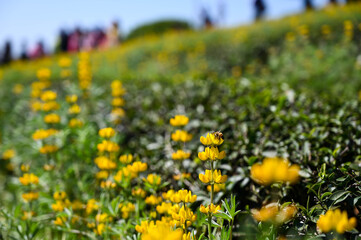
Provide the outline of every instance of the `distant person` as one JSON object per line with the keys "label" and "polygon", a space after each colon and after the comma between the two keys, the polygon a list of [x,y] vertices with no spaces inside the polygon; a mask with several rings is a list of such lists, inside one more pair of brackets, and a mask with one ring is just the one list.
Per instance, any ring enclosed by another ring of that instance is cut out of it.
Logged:
{"label": "distant person", "polygon": [[329,4],[333,5],[337,5],[338,4],[337,0],[329,0]]}
{"label": "distant person", "polygon": [[109,47],[109,48],[117,46],[119,43],[119,30],[118,23],[115,21],[114,21],[111,26],[108,30],[106,35],[107,41],[107,47]]}
{"label": "distant person", "polygon": [[255,20],[257,21],[261,20],[264,16],[266,8],[266,6],[263,0],[255,0],[254,5],[256,14],[255,15]]}
{"label": "distant person", "polygon": [[33,50],[32,52],[31,50],[30,57],[32,59],[37,59],[41,58],[45,56],[44,45],[42,41],[39,41],[36,45],[34,49]]}
{"label": "distant person", "polygon": [[314,8],[314,6],[312,0],[304,0],[304,3],[306,11],[313,10]]}
{"label": "distant person", "polygon": [[27,47],[26,43],[25,42],[22,44],[22,48],[20,58],[22,60],[27,60],[29,59]]}
{"label": "distant person", "polygon": [[78,28],[76,28],[74,32],[70,34],[68,39],[67,50],[70,52],[77,52],[81,49],[82,41],[82,31]]}
{"label": "distant person", "polygon": [[106,35],[103,29],[99,28],[96,28],[95,33],[95,48],[105,48],[107,43],[106,40],[107,40]]}
{"label": "distant person", "polygon": [[209,29],[213,27],[213,22],[210,15],[208,11],[203,7],[201,11],[201,17],[203,25],[204,28]]}
{"label": "distant person", "polygon": [[61,30],[60,33],[59,37],[60,43],[60,51],[63,52],[67,52],[68,50],[68,41],[69,37],[65,30]]}
{"label": "distant person", "polygon": [[3,65],[5,65],[10,63],[12,59],[12,55],[11,52],[12,50],[11,43],[10,41],[6,41],[3,53],[3,55],[0,62]]}

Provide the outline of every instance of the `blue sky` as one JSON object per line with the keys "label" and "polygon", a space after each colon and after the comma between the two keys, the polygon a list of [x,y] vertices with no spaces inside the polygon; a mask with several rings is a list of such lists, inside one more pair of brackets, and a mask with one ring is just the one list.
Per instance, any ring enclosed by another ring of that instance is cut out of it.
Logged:
{"label": "blue sky", "polygon": [[[226,17],[221,25],[229,27],[251,22],[253,18],[252,0],[135,0],[131,1],[117,0],[64,0],[60,1],[52,0],[0,0],[0,47],[2,48],[5,40],[10,39],[13,43],[13,47],[18,54],[22,42],[26,41],[28,48],[31,48],[37,41],[41,39],[45,41],[47,48],[51,49],[55,43],[57,34],[60,28],[72,29],[76,26],[80,26],[86,28],[92,28],[97,26],[104,27],[108,27],[111,22],[116,18],[120,23],[121,31],[126,34],[130,30],[140,24],[150,21],[167,18],[177,18],[184,19],[197,24],[199,20],[199,9],[202,4],[206,6],[214,16],[218,16],[217,10],[219,5],[223,3]],[[268,7],[267,18],[275,18],[301,11],[303,7],[303,0],[265,0]],[[314,0],[316,7],[323,7],[329,0]]]}

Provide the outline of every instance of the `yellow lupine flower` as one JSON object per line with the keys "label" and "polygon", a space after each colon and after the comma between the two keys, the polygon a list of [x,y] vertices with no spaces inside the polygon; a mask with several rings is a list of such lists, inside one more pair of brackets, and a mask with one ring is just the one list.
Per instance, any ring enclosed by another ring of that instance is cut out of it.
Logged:
{"label": "yellow lupine flower", "polygon": [[206,146],[215,145],[220,145],[224,142],[223,138],[217,136],[216,133],[208,133],[206,136],[206,137],[201,136],[200,138],[200,142],[204,145]]}
{"label": "yellow lupine flower", "polygon": [[182,150],[177,150],[177,152],[172,153],[172,159],[175,160],[181,160],[188,159],[190,157],[191,153],[187,152],[185,152]]}
{"label": "yellow lupine flower", "polygon": [[79,200],[75,200],[71,203],[71,207],[73,211],[80,210],[84,208],[84,204],[80,201]]}
{"label": "yellow lupine flower", "polygon": [[11,149],[9,149],[5,151],[4,152],[2,155],[2,159],[4,160],[8,160],[14,157],[15,155],[15,150]]}
{"label": "yellow lupine flower", "polygon": [[44,117],[44,122],[50,124],[54,124],[59,123],[61,119],[59,115],[54,113],[50,113],[52,114],[49,114],[45,116]]}
{"label": "yellow lupine flower", "polygon": [[116,187],[116,184],[113,182],[109,180],[105,181],[102,181],[100,185],[102,189],[103,188],[107,189],[114,188]]}
{"label": "yellow lupine flower", "polygon": [[120,147],[114,142],[106,140],[103,140],[102,142],[97,145],[97,148],[99,152],[115,152],[119,151]]}
{"label": "yellow lupine flower", "polygon": [[38,70],[36,74],[38,79],[41,80],[46,80],[50,78],[51,74],[51,73],[50,69],[46,68],[42,68]]}
{"label": "yellow lupine flower", "polygon": [[53,101],[48,101],[50,102],[46,102],[42,104],[42,110],[46,112],[57,110],[61,107],[60,106],[57,102]]}
{"label": "yellow lupine flower", "polygon": [[183,115],[176,115],[175,117],[170,119],[170,124],[173,126],[184,126],[188,124],[189,120],[189,118]]}
{"label": "yellow lupine flower", "polygon": [[130,213],[135,211],[135,205],[131,203],[126,203],[128,204],[121,205],[121,203],[119,207],[122,213],[122,217],[123,219],[127,219],[128,218]]}
{"label": "yellow lupine flower", "polygon": [[293,218],[297,211],[297,208],[293,205],[289,205],[285,207],[280,207],[278,203],[270,203],[270,204],[263,206],[260,210],[254,209],[251,210],[252,215],[255,220],[259,222],[263,222],[267,221],[279,224],[286,222],[292,218]]}
{"label": "yellow lupine flower", "polygon": [[[214,188],[213,191],[216,192],[221,192],[219,191],[224,190],[226,185],[224,184],[214,184]],[[207,187],[207,191],[210,192],[211,192],[211,185],[208,185]]]}
{"label": "yellow lupine flower", "polygon": [[122,85],[122,82],[118,80],[114,80],[111,84],[112,92],[112,96],[114,97],[118,97],[124,95],[126,91],[125,90]]}
{"label": "yellow lupine flower", "polygon": [[145,197],[146,193],[143,189],[139,188],[137,189],[132,189],[132,196],[143,198]]}
{"label": "yellow lupine flower", "polygon": [[110,176],[109,175],[108,171],[103,170],[105,171],[100,171],[97,173],[96,174],[96,178],[99,179],[106,179]]}
{"label": "yellow lupine flower", "polygon": [[89,199],[86,205],[86,212],[88,215],[92,213],[94,210],[98,210],[99,208],[99,206],[95,199]]}
{"label": "yellow lupine flower", "polygon": [[321,231],[325,233],[335,230],[340,234],[342,234],[346,231],[349,231],[355,228],[357,222],[355,217],[348,219],[348,215],[346,211],[341,212],[340,209],[333,210],[335,211],[329,210],[325,214],[320,216],[319,220],[317,222],[317,226]]}
{"label": "yellow lupine flower", "polygon": [[71,114],[79,114],[81,111],[81,109],[79,105],[75,104],[74,104],[69,108],[68,113]]}
{"label": "yellow lupine flower", "polygon": [[106,225],[103,223],[101,223],[97,225],[96,228],[93,229],[94,233],[97,235],[101,235],[105,232],[106,228]]}
{"label": "yellow lupine flower", "polygon": [[76,118],[72,118],[69,122],[69,127],[72,128],[82,127],[84,123],[83,122],[82,120]]}
{"label": "yellow lupine flower", "polygon": [[99,169],[104,170],[112,170],[116,168],[117,167],[116,162],[112,161],[106,157],[104,156],[99,156],[101,157],[97,157],[94,161],[96,165],[97,165]]}
{"label": "yellow lupine flower", "polygon": [[148,196],[145,200],[145,203],[151,205],[158,205],[162,200],[162,198],[160,197],[156,197],[158,196],[150,195],[152,196]]}
{"label": "yellow lupine flower", "polygon": [[30,165],[28,164],[22,164],[20,168],[22,172],[28,172],[30,168]]}
{"label": "yellow lupine flower", "polygon": [[221,171],[219,170],[214,170],[212,174],[212,171],[207,169],[206,171],[205,169],[205,174],[199,174],[199,179],[204,183],[215,183],[219,184],[221,183],[225,183],[228,177],[226,176],[228,175],[221,175]]}
{"label": "yellow lupine flower", "polygon": [[64,200],[67,196],[66,192],[62,191],[57,191],[53,194],[53,198],[56,200]]}
{"label": "yellow lupine flower", "polygon": [[27,193],[23,193],[22,195],[22,199],[23,197],[24,201],[29,202],[36,200],[39,198],[39,193],[37,192],[29,192]]}
{"label": "yellow lupine flower", "polygon": [[125,111],[121,108],[114,108],[111,113],[111,115],[115,118],[121,118],[125,116]]}
{"label": "yellow lupine flower", "polygon": [[136,231],[140,233],[146,233],[148,232],[148,228],[152,226],[154,226],[154,222],[153,221],[149,221],[145,220],[143,222],[142,220],[140,225],[136,225],[135,228]]}
{"label": "yellow lupine flower", "polygon": [[160,214],[168,213],[168,210],[172,207],[172,203],[170,203],[162,202],[160,206],[159,204],[156,208],[156,211]]}
{"label": "yellow lupine flower", "polygon": [[44,91],[41,95],[41,97],[40,97],[42,101],[46,102],[53,101],[57,98],[57,93],[53,91],[47,90],[49,91]]}
{"label": "yellow lupine flower", "polygon": [[147,163],[144,163],[140,161],[137,161],[133,163],[130,168],[131,171],[137,174],[140,172],[143,172],[147,170]]}
{"label": "yellow lupine flower", "polygon": [[69,58],[67,57],[63,57],[59,59],[58,64],[60,67],[65,68],[70,67],[72,62],[73,61]]}
{"label": "yellow lupine flower", "polygon": [[219,152],[218,148],[213,146],[211,147],[206,147],[204,152],[199,152],[197,157],[203,161],[209,160],[208,159],[212,161],[216,160],[220,160],[224,159],[226,155],[224,151]]}
{"label": "yellow lupine flower", "polygon": [[193,136],[187,132],[183,130],[176,130],[176,132],[172,133],[171,136],[172,140],[176,142],[178,141],[187,142],[191,140]]}
{"label": "yellow lupine flower", "polygon": [[20,218],[23,220],[31,219],[34,215],[35,217],[35,212],[33,211],[24,211],[23,214],[24,215]]}
{"label": "yellow lupine flower", "polygon": [[300,167],[295,164],[291,165],[287,160],[275,157],[273,158],[268,158],[264,159],[263,163],[258,163],[254,164],[251,168],[251,176],[253,180],[259,184],[264,185],[269,185],[275,182],[280,182],[293,184],[299,181],[299,173]]}
{"label": "yellow lupine flower", "polygon": [[174,213],[172,214],[172,218],[177,221],[177,225],[181,226],[188,227],[196,220],[196,216],[189,208],[182,206],[179,211],[178,213]]}
{"label": "yellow lupine flower", "polygon": [[39,151],[41,152],[39,153],[46,154],[53,153],[57,151],[58,151],[58,147],[54,145],[43,145],[45,146],[41,147]]}
{"label": "yellow lupine flower", "polygon": [[76,103],[78,99],[78,96],[74,94],[72,95],[67,95],[66,98],[66,102],[71,103]]}
{"label": "yellow lupine flower", "polygon": [[212,213],[210,214],[214,214],[217,213],[220,209],[221,211],[221,206],[219,205],[215,205],[212,203],[206,207],[203,205],[200,206],[200,211],[205,214]]}
{"label": "yellow lupine flower", "polygon": [[112,102],[112,106],[115,107],[119,107],[124,106],[124,100],[122,98],[118,97],[114,98],[113,98]]}
{"label": "yellow lupine flower", "polygon": [[98,223],[102,223],[109,222],[113,220],[113,218],[106,213],[98,213],[95,218],[96,222]]}
{"label": "yellow lupine flower", "polygon": [[182,173],[180,174],[174,175],[173,178],[174,180],[178,180],[189,179],[191,178],[191,174],[189,173]]}
{"label": "yellow lupine flower", "polygon": [[56,134],[57,132],[58,134],[58,130],[54,129],[39,129],[34,132],[36,133],[33,133],[32,138],[35,140],[40,140],[45,139]]}
{"label": "yellow lupine flower", "polygon": [[26,173],[21,177],[20,176],[19,180],[21,184],[26,186],[32,184],[38,184],[39,182],[39,178],[35,175],[32,173],[30,174]]}
{"label": "yellow lupine flower", "polygon": [[66,218],[64,217],[56,217],[56,220],[53,221],[54,224],[59,226],[63,226],[66,221]]}
{"label": "yellow lupine flower", "polygon": [[99,130],[99,136],[103,137],[104,138],[110,138],[114,136],[115,134],[115,130],[113,128],[107,127],[109,128],[104,128]]}
{"label": "yellow lupine flower", "polygon": [[156,185],[160,185],[161,183],[161,176],[154,174],[149,174],[145,180],[144,178],[142,179],[152,185],[154,184]]}
{"label": "yellow lupine flower", "polygon": [[196,201],[197,197],[197,195],[192,195],[191,191],[185,190],[180,190],[176,192],[170,197],[170,200],[175,203],[183,202],[186,203],[192,203]]}
{"label": "yellow lupine flower", "polygon": [[124,154],[126,155],[122,155],[119,157],[119,161],[125,164],[128,164],[132,162],[133,158],[132,154]]}
{"label": "yellow lupine flower", "polygon": [[147,232],[142,234],[141,240],[157,240],[161,239],[168,240],[181,240],[183,235],[183,231],[180,229],[173,229],[173,227],[168,224],[163,223],[161,222],[157,222],[157,224],[149,227],[148,228]]}

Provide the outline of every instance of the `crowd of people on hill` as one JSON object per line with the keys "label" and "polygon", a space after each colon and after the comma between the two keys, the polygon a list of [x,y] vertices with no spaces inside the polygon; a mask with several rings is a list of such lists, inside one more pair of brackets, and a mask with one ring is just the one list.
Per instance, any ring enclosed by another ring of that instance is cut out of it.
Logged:
{"label": "crowd of people on hill", "polygon": [[[96,28],[92,30],[85,30],[80,28],[76,28],[72,31],[68,32],[64,30],[61,30],[57,38],[54,52],[57,53],[68,52],[72,53],[81,51],[86,50],[86,51],[94,49],[104,49],[113,47],[119,45],[120,41],[118,22],[113,22],[107,31],[100,28]],[[32,49],[28,50],[26,44],[23,44],[20,56],[20,59],[25,60],[29,60],[42,58],[47,54],[44,45],[42,41],[38,41]],[[0,65],[4,65],[10,63],[12,60],[12,45],[10,41],[6,41],[4,48],[0,52]]]}

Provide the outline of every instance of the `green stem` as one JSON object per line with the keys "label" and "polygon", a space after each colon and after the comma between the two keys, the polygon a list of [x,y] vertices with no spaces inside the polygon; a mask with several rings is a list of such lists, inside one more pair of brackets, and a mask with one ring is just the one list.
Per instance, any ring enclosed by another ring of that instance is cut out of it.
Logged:
{"label": "green stem", "polygon": [[209,213],[208,220],[208,229],[209,239],[212,240],[213,239],[212,236],[211,219],[212,221],[212,213]]}
{"label": "green stem", "polygon": [[230,225],[230,235],[229,240],[232,240],[233,234],[232,232],[233,228],[233,221],[234,221],[232,218]]}

